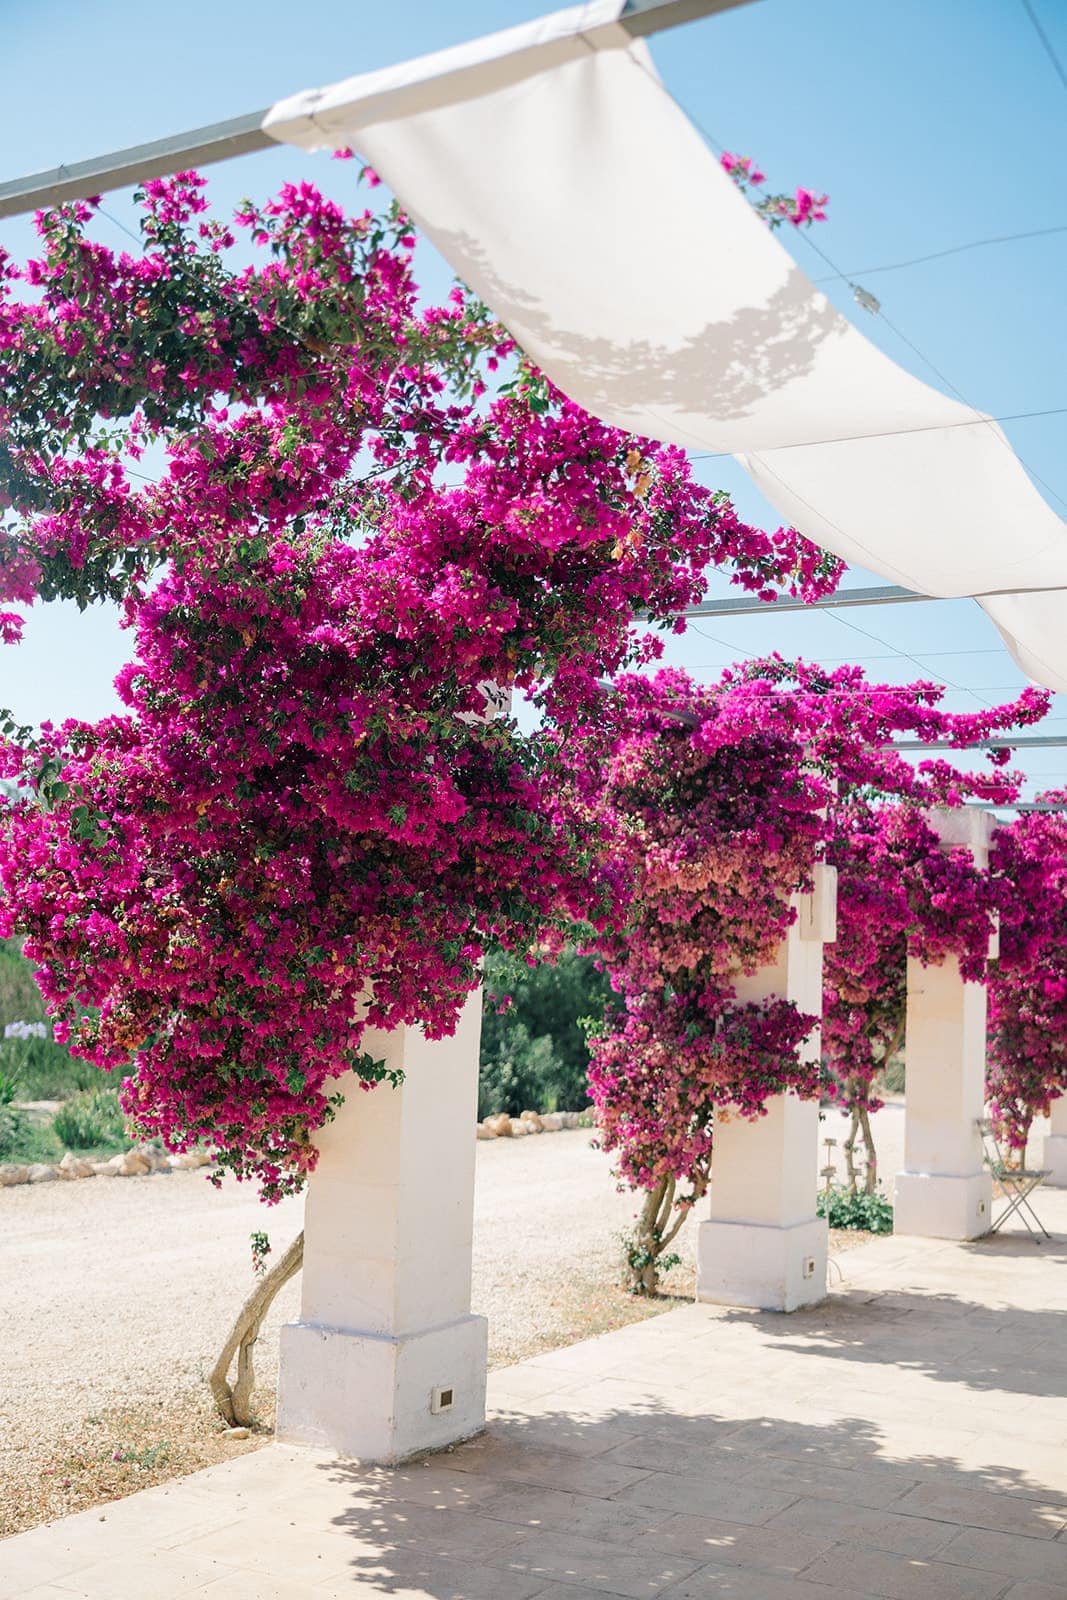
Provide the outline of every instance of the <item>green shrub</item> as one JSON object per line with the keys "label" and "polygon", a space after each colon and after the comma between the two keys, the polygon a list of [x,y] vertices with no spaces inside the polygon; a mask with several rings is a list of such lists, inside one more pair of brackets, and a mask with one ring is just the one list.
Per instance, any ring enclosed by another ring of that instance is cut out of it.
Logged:
{"label": "green shrub", "polygon": [[884,1194],[877,1192],[873,1194],[851,1194],[845,1187],[833,1186],[828,1192],[824,1190],[818,1194],[817,1215],[826,1217],[830,1228],[869,1231],[879,1235],[893,1232],[893,1207]]}
{"label": "green shrub", "polygon": [[47,1100],[64,1099],[81,1090],[90,1089],[101,1080],[100,1070],[89,1063],[71,1056],[66,1049],[49,1038],[9,1039],[0,1041],[0,1060],[4,1070],[17,1078],[19,1086],[19,1098],[25,1100]]}
{"label": "green shrub", "polygon": [[77,1092],[57,1111],[53,1119],[53,1128],[61,1143],[72,1150],[83,1150],[123,1142],[125,1134],[124,1119],[115,1089],[96,1088]]}
{"label": "green shrub", "polygon": [[880,1074],[880,1086],[886,1092],[893,1094],[901,1094],[905,1092],[906,1082],[905,1060],[903,1056],[898,1054],[889,1062]]}
{"label": "green shrub", "polygon": [[30,1127],[29,1119],[25,1113],[9,1103],[0,1103],[0,1160],[5,1162],[19,1159],[26,1142]]}
{"label": "green shrub", "polygon": [[44,1163],[53,1164],[60,1160],[64,1151],[55,1134],[51,1121],[41,1122],[17,1107],[0,1108],[0,1160],[22,1164]]}
{"label": "green shrub", "polygon": [[33,1021],[42,1020],[44,1016],[43,1002],[34,978],[34,968],[21,952],[21,939],[2,939],[0,943],[0,1019],[5,1022],[24,1018]]}
{"label": "green shrub", "polygon": [[34,967],[22,954],[20,939],[0,940],[0,1073],[18,1078],[19,1098],[25,1100],[64,1099],[76,1091],[91,1087],[100,1081],[99,1071],[90,1064],[72,1057],[65,1048],[50,1038],[3,1038],[3,1030],[8,1024],[23,1021],[36,1023],[45,1021],[44,1005],[34,977]]}
{"label": "green shrub", "polygon": [[[516,1116],[522,1110],[582,1110],[588,1106],[587,1078],[589,1059],[583,1017],[600,1017],[611,988],[606,978],[597,971],[591,959],[567,950],[555,965],[528,966],[523,959],[496,950],[488,955],[485,965],[486,1002],[483,1016],[479,1102],[479,1117],[501,1110]],[[511,1004],[501,1013],[498,1002],[509,997]]]}
{"label": "green shrub", "polygon": [[514,1021],[505,1029],[490,1029],[493,1035],[488,1042],[483,1035],[479,1080],[478,1115],[480,1119],[500,1110],[517,1117],[524,1109],[550,1109],[545,1098],[551,1096],[550,1086],[555,1079],[557,1064],[552,1048],[552,1041],[547,1035],[532,1040],[524,1024]]}

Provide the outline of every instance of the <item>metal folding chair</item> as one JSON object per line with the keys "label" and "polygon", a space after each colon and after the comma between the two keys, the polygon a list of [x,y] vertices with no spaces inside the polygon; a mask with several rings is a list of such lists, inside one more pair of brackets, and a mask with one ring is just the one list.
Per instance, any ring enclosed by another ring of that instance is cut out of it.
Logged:
{"label": "metal folding chair", "polygon": [[1052,1237],[1039,1219],[1030,1201],[1031,1194],[1050,1173],[1050,1169],[1038,1170],[1012,1166],[1005,1159],[994,1123],[988,1119],[978,1119],[977,1126],[982,1137],[984,1161],[994,1180],[999,1183],[1009,1198],[1009,1202],[999,1216],[991,1220],[990,1233],[996,1233],[1015,1214],[1021,1219],[1033,1238],[1039,1243]]}

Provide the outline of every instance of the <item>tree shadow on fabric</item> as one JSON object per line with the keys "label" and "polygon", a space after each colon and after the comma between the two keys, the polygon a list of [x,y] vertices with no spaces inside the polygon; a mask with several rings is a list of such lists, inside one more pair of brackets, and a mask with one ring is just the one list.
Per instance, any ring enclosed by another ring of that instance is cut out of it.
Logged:
{"label": "tree shadow on fabric", "polygon": [[[521,345],[538,350],[549,372],[567,370],[566,390],[594,415],[620,420],[639,411],[669,424],[674,417],[684,430],[685,418],[699,418],[705,429],[746,420],[766,400],[812,372],[824,344],[847,337],[850,325],[812,285],[800,268],[790,265],[780,286],[761,302],[741,307],[731,315],[667,344],[631,337],[625,324],[606,337],[579,333],[554,322],[547,303],[501,277],[478,241],[466,234],[437,233],[437,243],[448,259],[468,262],[473,283],[489,304],[516,306],[510,331]],[[804,435],[802,421],[792,419],[788,443]],[[648,285],[649,297],[661,292],[654,283]],[[736,441],[723,443],[723,449],[741,448]]]}

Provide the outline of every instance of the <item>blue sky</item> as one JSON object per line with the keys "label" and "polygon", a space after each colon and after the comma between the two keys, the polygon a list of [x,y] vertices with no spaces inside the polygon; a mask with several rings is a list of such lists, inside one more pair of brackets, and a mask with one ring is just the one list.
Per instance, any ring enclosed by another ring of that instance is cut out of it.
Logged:
{"label": "blue sky", "polygon": [[[1067,225],[1067,203],[1060,196],[1067,127],[1067,94],[1020,0],[759,0],[728,14],[664,34],[651,41],[657,65],[675,97],[718,144],[757,157],[776,188],[802,183],[830,193],[830,219],[813,237],[840,268],[876,293],[892,326],[859,310],[840,281],[822,285],[844,311],[903,365],[937,384],[930,362],[969,400],[997,417],[1067,407],[1066,231],[977,249],[890,271],[892,265],[988,237]],[[277,98],[534,17],[549,8],[530,0],[395,0],[389,5],[355,1],[187,0],[178,8],[131,0],[0,0],[7,58],[0,118],[0,177],[11,177],[267,106]],[[874,678],[939,677],[951,686],[947,704],[962,711],[1007,698],[1024,683],[978,606],[958,601],[826,613],[701,621],[671,647],[670,659],[708,677],[732,660],[773,649],[825,661],[858,660]],[[110,682],[127,651],[112,614],[39,607],[23,645],[0,653],[0,700],[25,720],[99,715],[115,706]],[[221,207],[307,176],[346,200],[353,168],[285,148],[210,169],[211,195]],[[1061,415],[1005,422],[1008,436],[1061,515],[1067,514],[1067,410]],[[773,525],[777,520],[732,461],[700,462],[704,481],[729,488],[744,516]],[[1031,0],[1053,47],[1067,63],[1067,7],[1059,0]],[[1036,783],[1067,783],[1067,749],[1032,753],[1025,763]],[[127,195],[104,202],[116,221],[101,220],[100,234],[119,247],[131,215]],[[34,246],[29,222],[0,222],[0,243],[21,258]],[[783,240],[814,279],[826,277],[827,266],[792,232]],[[1060,696],[1043,731],[1067,734],[1067,701]],[[664,232],[677,239],[680,219],[663,218]],[[655,195],[648,195],[648,225],[656,226]]]}

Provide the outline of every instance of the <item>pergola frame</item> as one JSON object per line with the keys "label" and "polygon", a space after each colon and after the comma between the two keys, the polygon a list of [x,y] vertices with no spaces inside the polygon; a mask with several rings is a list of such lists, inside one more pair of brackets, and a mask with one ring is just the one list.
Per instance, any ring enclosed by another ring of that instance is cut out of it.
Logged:
{"label": "pergola frame", "polygon": [[[0,220],[121,188],[145,180],[169,176],[179,171],[280,147],[262,128],[270,108],[262,109],[97,157],[0,183]],[[641,38],[748,4],[754,0],[627,0],[617,24],[634,38]]]}
{"label": "pergola frame", "polygon": [[[308,1190],[308,1242],[300,1318],[285,1329],[278,1436],[385,1462],[477,1432],[485,1420],[485,1323],[469,1311],[474,1147],[469,1124],[476,1096],[478,999],[474,999],[454,1040],[428,1041],[415,1029],[396,1030],[380,1043],[408,1085],[374,1101],[374,1123],[356,1094],[330,1136]],[[699,1255],[698,1298],[786,1310],[818,1300],[825,1291],[825,1223],[814,1216],[818,1107],[781,1094],[758,1125],[736,1121],[724,1139]],[[983,1086],[985,998],[983,986],[964,984],[956,965],[945,963],[930,977],[908,970],[912,1078],[924,1079],[909,1126],[908,1168],[898,1179],[898,1210],[906,1230],[965,1239],[985,1231],[988,1187],[973,1148]],[[279,146],[264,129],[265,109],[0,184],[0,220]],[[785,993],[817,1012],[822,991],[822,947],[835,937],[835,883],[831,869],[820,868],[813,891],[798,899],[796,920],[775,961],[749,977],[749,999]],[[635,39],[750,4],[753,0],[626,0],[617,24]],[[984,865],[994,819],[968,811],[944,821],[943,842],[967,845]],[[916,602],[936,597],[881,584],[816,600],[814,609]],[[812,609],[805,601],[782,596],[769,605],[744,599],[707,600],[686,610],[687,617],[724,616]],[[975,750],[1065,745],[1067,738],[1042,736],[978,741]],[[911,739],[893,744],[904,751],[952,748]],[[1014,810],[1064,810],[1055,803],[1035,802]],[[352,1217],[373,1216],[376,1227],[354,1227]],[[946,1039],[953,1055],[944,1067]]]}

